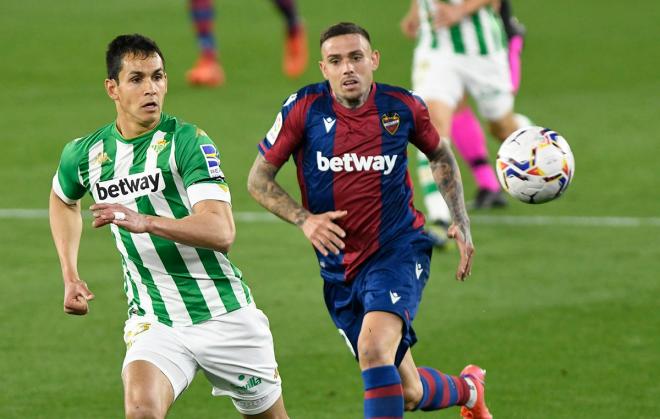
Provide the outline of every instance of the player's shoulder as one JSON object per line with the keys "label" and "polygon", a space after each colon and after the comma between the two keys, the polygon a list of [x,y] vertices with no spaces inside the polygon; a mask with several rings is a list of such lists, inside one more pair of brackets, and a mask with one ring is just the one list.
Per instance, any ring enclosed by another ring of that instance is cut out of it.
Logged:
{"label": "player's shoulder", "polygon": [[376,83],[377,91],[381,93],[389,94],[393,94],[393,93],[402,95],[407,96],[411,96],[411,91],[402,87],[388,84],[384,83]]}
{"label": "player's shoulder", "polygon": [[97,143],[109,135],[115,122],[112,122],[103,126],[92,132],[70,140],[64,147],[65,153],[81,153],[86,154],[89,149]]}
{"label": "player's shoulder", "polygon": [[162,131],[173,134],[173,138],[177,143],[193,141],[200,137],[209,137],[205,131],[197,125],[182,119],[169,115],[164,115],[164,118],[159,127]]}
{"label": "player's shoulder", "polygon": [[292,109],[295,106],[302,103],[312,103],[317,97],[329,95],[329,88],[327,82],[320,82],[306,85],[290,95],[283,101],[282,108],[288,110]]}
{"label": "player's shoulder", "polygon": [[414,106],[421,105],[426,108],[426,105],[422,98],[412,90],[397,86],[381,83],[376,83],[377,89],[378,94],[393,97],[405,103],[409,106]]}

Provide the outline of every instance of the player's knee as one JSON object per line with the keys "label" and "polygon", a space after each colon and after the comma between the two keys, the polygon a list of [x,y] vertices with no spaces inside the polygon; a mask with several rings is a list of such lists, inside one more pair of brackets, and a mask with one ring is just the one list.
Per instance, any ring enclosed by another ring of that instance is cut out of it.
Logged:
{"label": "player's knee", "polygon": [[160,419],[165,418],[166,410],[161,407],[156,403],[145,400],[132,399],[134,400],[126,400],[125,405],[125,414],[127,419]]}
{"label": "player's knee", "polygon": [[502,141],[503,141],[514,131],[518,128],[514,119],[512,115],[508,115],[500,120],[491,122],[489,127],[492,135]]}
{"label": "player's knee", "polygon": [[126,419],[158,419],[165,418],[165,415],[155,408],[150,406],[133,405],[131,406],[126,406]]}
{"label": "player's knee", "polygon": [[421,382],[415,382],[413,383],[406,383],[403,389],[404,401],[406,411],[411,411],[415,409],[419,404],[423,396],[423,388]]}
{"label": "player's knee", "polygon": [[366,340],[358,342],[358,354],[360,365],[363,369],[371,368],[386,365],[390,365],[394,363],[395,353],[396,348],[393,350],[386,345],[376,340]]}

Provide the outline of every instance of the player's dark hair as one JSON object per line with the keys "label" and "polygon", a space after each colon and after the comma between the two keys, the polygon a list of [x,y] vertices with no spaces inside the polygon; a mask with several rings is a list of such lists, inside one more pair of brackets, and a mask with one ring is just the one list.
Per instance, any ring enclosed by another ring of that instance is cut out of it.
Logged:
{"label": "player's dark hair", "polygon": [[358,34],[364,37],[367,41],[371,42],[369,34],[365,29],[354,23],[348,22],[340,22],[330,27],[323,32],[320,37],[320,45],[323,45],[324,42],[330,38],[342,35],[351,34]]}
{"label": "player's dark hair", "polygon": [[158,54],[165,66],[165,59],[156,42],[149,38],[139,34],[131,34],[129,35],[120,35],[113,39],[108,45],[106,56],[107,78],[119,81],[118,76],[121,70],[122,60],[125,55],[131,54],[141,58],[146,58],[154,54]]}

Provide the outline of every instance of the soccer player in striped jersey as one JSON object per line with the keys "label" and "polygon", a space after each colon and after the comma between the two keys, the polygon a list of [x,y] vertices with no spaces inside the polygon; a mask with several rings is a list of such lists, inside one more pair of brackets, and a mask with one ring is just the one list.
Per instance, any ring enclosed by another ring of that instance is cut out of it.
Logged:
{"label": "soccer player in striped jersey", "polygon": [[[221,86],[225,81],[225,73],[218,57],[213,27],[214,19],[214,13],[213,0],[189,0],[190,14],[194,25],[200,49],[200,56],[194,67],[187,72],[186,77],[191,85],[212,87]],[[295,0],[272,0],[274,4],[286,22],[286,31],[282,62],[282,70],[285,75],[291,78],[296,78],[302,75],[307,68],[308,56],[306,33],[305,29],[298,14]]]}
{"label": "soccer player in striped jersey", "polygon": [[198,369],[202,369],[213,386],[212,395],[228,395],[245,418],[287,418],[281,395],[281,384],[274,355],[273,342],[266,317],[256,306],[239,269],[228,260],[227,253],[235,237],[229,189],[221,169],[218,149],[203,130],[161,112],[168,85],[163,56],[157,45],[148,38],[135,34],[118,36],[109,44],[106,57],[108,75],[104,87],[117,108],[116,120],[91,134],[74,140],[65,146],[52,186],[50,201],[50,223],[64,278],[64,311],[70,314],[83,315],[88,312],[88,301],[95,297],[77,272],[77,256],[82,230],[80,200],[88,191],[96,202],[92,207],[94,228],[109,226],[121,257],[128,308],[124,337],[127,347],[122,371],[126,417],[163,418],[176,398],[188,387]]}
{"label": "soccer player in striped jersey", "polygon": [[[513,111],[513,87],[511,75],[507,50],[507,42],[499,15],[495,13],[491,0],[453,0],[449,1],[423,0],[411,0],[411,8],[400,24],[405,35],[418,38],[413,65],[413,89],[427,101],[433,123],[443,137],[451,135],[459,152],[470,166],[478,187],[477,196],[473,204],[475,208],[501,207],[507,205],[493,170],[489,165],[485,138],[478,121],[467,104],[465,97],[466,91],[475,99],[480,114],[488,120],[492,134],[502,141],[520,125]],[[431,181],[427,160],[421,154],[418,159],[420,179],[430,220],[440,226],[449,224],[449,213],[439,193]],[[513,70],[520,69],[514,65]]]}
{"label": "soccer player in striped jersey", "polygon": [[[456,240],[461,255],[456,277],[463,282],[470,274],[473,249],[469,221],[465,208],[459,170],[447,141],[440,138],[430,121],[428,112],[422,100],[405,89],[373,82],[373,72],[378,68],[380,54],[371,48],[369,33],[353,23],[338,23],[321,34],[321,70],[326,82],[306,86],[288,98],[277,115],[273,126],[259,146],[259,152],[248,178],[248,190],[260,204],[281,218],[299,227],[315,248],[324,284],[324,298],[331,317],[359,362],[364,384],[364,418],[401,418],[405,410],[435,410],[456,405],[464,406],[463,417],[488,418],[483,385],[484,371],[473,365],[467,366],[459,376],[448,375],[429,367],[416,367],[410,350],[417,340],[412,326],[429,274],[432,242],[423,230],[424,216],[414,208],[412,186],[407,168],[407,148],[409,141],[429,157],[434,177],[443,192],[453,216],[450,233]],[[303,205],[298,203],[274,180],[279,169],[291,156],[296,165]]]}

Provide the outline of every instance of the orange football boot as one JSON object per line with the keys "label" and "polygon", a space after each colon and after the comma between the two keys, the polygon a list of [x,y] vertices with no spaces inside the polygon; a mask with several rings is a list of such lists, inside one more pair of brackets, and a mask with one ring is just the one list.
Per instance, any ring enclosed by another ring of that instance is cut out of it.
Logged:
{"label": "orange football boot", "polygon": [[[486,371],[475,365],[467,365],[461,372],[460,377],[469,379],[473,383],[476,388],[477,396],[475,403],[471,408],[464,406],[461,407],[461,417],[467,419],[492,419],[492,416],[487,407],[485,401],[485,379]],[[468,380],[468,385],[473,389]]]}
{"label": "orange football boot", "polygon": [[186,73],[186,78],[189,84],[196,86],[218,87],[225,83],[225,73],[220,63],[216,59],[207,57],[200,57],[193,68]]}
{"label": "orange football boot", "polygon": [[297,30],[291,33],[288,33],[285,41],[282,68],[285,75],[291,78],[296,78],[300,76],[305,72],[308,62],[308,50],[305,26],[299,25]]}

